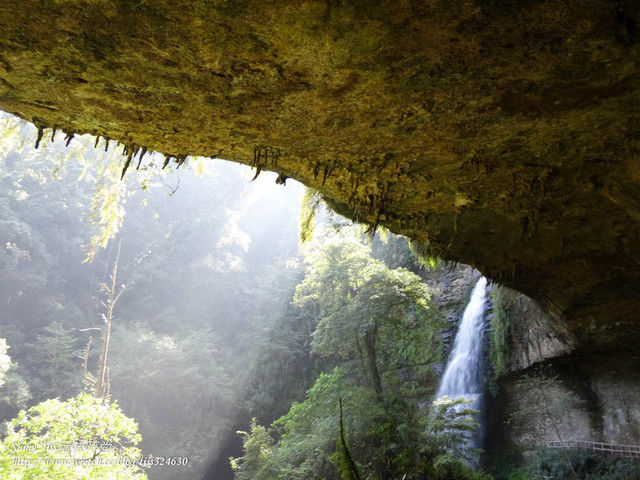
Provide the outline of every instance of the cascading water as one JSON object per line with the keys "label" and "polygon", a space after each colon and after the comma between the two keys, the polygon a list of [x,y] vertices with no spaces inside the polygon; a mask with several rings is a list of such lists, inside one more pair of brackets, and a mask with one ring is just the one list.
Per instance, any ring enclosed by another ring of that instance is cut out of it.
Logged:
{"label": "cascading water", "polygon": [[[462,397],[473,401],[466,408],[482,410],[482,397],[483,387],[481,371],[482,363],[482,351],[484,324],[484,316],[487,302],[486,295],[487,281],[483,276],[477,283],[473,291],[469,302],[464,312],[455,340],[436,398],[447,396],[452,399]],[[479,436],[469,445],[479,447],[480,438]]]}

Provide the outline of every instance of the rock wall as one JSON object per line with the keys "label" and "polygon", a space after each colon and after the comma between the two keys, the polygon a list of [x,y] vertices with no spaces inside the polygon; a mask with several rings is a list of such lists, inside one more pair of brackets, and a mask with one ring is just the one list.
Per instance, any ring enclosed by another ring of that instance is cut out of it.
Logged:
{"label": "rock wall", "polygon": [[515,449],[522,452],[529,451],[553,441],[587,441],[640,446],[640,357],[632,352],[623,352],[617,357],[597,355],[587,359],[568,357],[549,363],[546,367],[517,372],[499,380],[500,393],[493,403],[489,425],[490,451]]}
{"label": "rock wall", "polygon": [[573,335],[562,319],[554,318],[543,310],[538,304],[523,294],[496,285],[491,292],[495,309],[490,337],[492,352],[492,356],[497,368],[496,375],[500,376],[508,373],[525,369],[546,360],[566,355],[572,352],[576,343]]}
{"label": "rock wall", "polygon": [[495,358],[498,349],[502,352],[502,370],[498,371],[488,419],[488,451],[492,454],[499,452],[517,452],[521,455],[554,441],[585,441],[640,445],[640,355],[634,350],[621,349],[615,352],[572,353],[574,341],[568,329],[547,314],[534,302],[522,294],[502,290],[497,286],[497,305],[493,320],[492,353]]}
{"label": "rock wall", "polygon": [[467,265],[457,265],[452,268],[445,267],[441,273],[425,281],[433,292],[432,301],[446,324],[442,334],[442,352],[443,364],[438,366],[437,373],[441,374],[447,360],[454,341],[457,330],[470,296],[473,287],[482,274]]}

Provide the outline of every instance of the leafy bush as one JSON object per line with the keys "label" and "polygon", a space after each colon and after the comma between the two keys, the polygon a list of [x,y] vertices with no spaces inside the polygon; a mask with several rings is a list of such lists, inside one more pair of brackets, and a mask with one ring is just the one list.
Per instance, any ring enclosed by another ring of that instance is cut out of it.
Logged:
{"label": "leafy bush", "polygon": [[[361,473],[361,478],[373,479],[386,478],[456,480],[488,480],[490,476],[473,471],[470,465],[478,452],[465,446],[470,434],[478,425],[471,419],[477,412],[468,408],[467,401],[460,399],[451,400],[446,397],[433,403],[427,415],[399,396],[388,393],[381,401],[371,389],[354,386],[344,377],[341,369],[336,368],[331,374],[322,374],[316,383],[308,392],[304,402],[293,405],[289,413],[277,420],[270,429],[252,423],[250,432],[240,432],[244,438],[244,456],[230,460],[237,479],[266,480],[288,478],[295,479],[320,478],[327,479],[350,478],[348,469],[343,468],[344,458],[339,438],[343,432],[356,469]],[[338,404],[341,397],[344,405],[344,432],[340,430]]]}
{"label": "leafy bush", "polygon": [[520,466],[516,459],[520,456],[514,452],[509,453],[502,451],[504,452],[493,453],[488,460],[487,471],[491,473],[496,480],[535,480],[529,468]]}
{"label": "leafy bush", "polygon": [[[531,465],[531,470],[535,478],[550,478],[555,479],[576,478],[576,480],[627,480],[640,477],[640,462],[633,459],[603,456],[580,449],[571,449],[564,452],[557,449],[549,449],[545,448],[536,452]],[[576,475],[574,478],[567,457],[573,465]]]}
{"label": "leafy bush", "polygon": [[82,393],[65,402],[56,399],[48,400],[20,413],[8,426],[6,437],[0,444],[0,473],[3,479],[11,480],[26,479],[56,479],[71,478],[125,480],[146,480],[147,476],[140,467],[141,453],[136,446],[141,440],[135,421],[125,416],[116,403],[109,404],[86,393]]}

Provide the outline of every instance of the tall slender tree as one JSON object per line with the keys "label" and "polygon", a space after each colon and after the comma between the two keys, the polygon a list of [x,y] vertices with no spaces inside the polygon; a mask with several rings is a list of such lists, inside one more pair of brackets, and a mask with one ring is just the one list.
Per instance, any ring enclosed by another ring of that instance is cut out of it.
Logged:
{"label": "tall slender tree", "polygon": [[117,253],[114,262],[112,272],[110,276],[111,282],[110,286],[104,283],[102,285],[108,296],[106,303],[103,303],[107,310],[106,315],[102,315],[105,322],[105,332],[103,338],[103,347],[100,359],[99,374],[95,388],[96,396],[105,400],[109,394],[108,383],[109,385],[108,374],[108,367],[107,362],[108,358],[110,338],[115,305],[124,291],[125,287],[124,283],[118,290],[117,283],[117,274],[121,248],[121,240],[118,245]]}

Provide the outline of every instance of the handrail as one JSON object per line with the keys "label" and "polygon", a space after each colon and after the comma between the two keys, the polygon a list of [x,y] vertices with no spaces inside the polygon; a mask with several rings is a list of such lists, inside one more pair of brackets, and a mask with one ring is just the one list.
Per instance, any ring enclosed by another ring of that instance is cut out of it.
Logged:
{"label": "handrail", "polygon": [[619,456],[623,457],[640,458],[640,446],[634,445],[608,444],[610,443],[584,441],[551,441],[546,445],[550,448],[579,448],[597,452],[602,452],[607,454]]}

